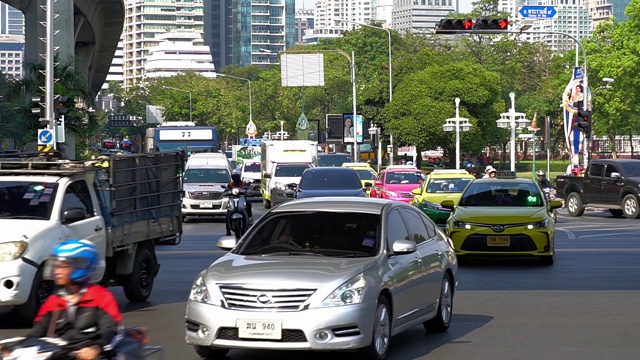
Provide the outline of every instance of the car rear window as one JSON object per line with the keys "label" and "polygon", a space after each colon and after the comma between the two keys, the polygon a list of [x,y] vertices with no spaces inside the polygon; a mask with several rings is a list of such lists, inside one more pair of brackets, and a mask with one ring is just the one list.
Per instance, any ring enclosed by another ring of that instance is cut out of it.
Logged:
{"label": "car rear window", "polygon": [[362,185],[356,172],[352,170],[353,171],[317,171],[309,170],[304,173],[301,179],[299,186],[300,189],[309,190],[350,190],[361,189]]}
{"label": "car rear window", "polygon": [[273,215],[267,219],[259,223],[255,231],[251,232],[233,252],[240,255],[301,255],[305,254],[334,257],[370,257],[376,255],[380,246],[380,215],[368,213],[354,213],[316,211],[312,212],[298,212]]}

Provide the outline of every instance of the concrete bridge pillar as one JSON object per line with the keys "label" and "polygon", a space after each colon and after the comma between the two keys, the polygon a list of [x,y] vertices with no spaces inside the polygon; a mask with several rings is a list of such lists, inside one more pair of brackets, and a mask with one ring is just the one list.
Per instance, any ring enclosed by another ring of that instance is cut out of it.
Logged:
{"label": "concrete bridge pillar", "polygon": [[[25,63],[44,63],[45,59],[40,54],[44,55],[46,51],[44,39],[46,38],[46,28],[43,24],[46,19],[46,10],[43,8],[46,4],[46,0],[32,0],[28,2],[22,2],[23,7],[18,9],[23,11],[25,18]],[[74,23],[74,5],[73,0],[57,0],[54,4],[55,13],[59,15],[54,20],[54,30],[58,32],[53,38],[54,47],[58,49],[53,55],[57,55],[60,62],[74,61],[75,40]]]}

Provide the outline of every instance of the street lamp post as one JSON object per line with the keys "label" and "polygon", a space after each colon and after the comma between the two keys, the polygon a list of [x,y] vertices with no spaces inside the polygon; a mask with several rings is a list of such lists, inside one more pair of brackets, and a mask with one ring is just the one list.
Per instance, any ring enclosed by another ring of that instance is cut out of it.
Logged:
{"label": "street lamp post", "polygon": [[381,139],[381,133],[380,128],[374,125],[372,125],[372,127],[368,129],[370,135],[372,136],[376,136],[377,146],[377,170],[378,174],[380,172],[381,164],[382,152],[381,148],[382,144]]}
{"label": "street lamp post", "polygon": [[170,89],[178,91],[185,92],[189,94],[189,121],[192,122],[192,95],[191,91],[185,90],[178,88],[167,86],[163,86],[163,89]]}
{"label": "street lamp post", "polygon": [[[391,34],[390,30],[375,26],[367,24],[352,21],[343,19],[339,19],[335,21],[341,22],[350,23],[371,28],[379,30],[386,31],[388,36],[388,53],[389,75],[389,102],[392,102],[393,93],[393,89],[392,84],[393,86],[392,75],[392,53],[391,38]],[[393,164],[393,150],[390,153],[390,164]],[[390,144],[393,149],[393,137],[390,133]]]}
{"label": "street lamp post", "polygon": [[249,96],[249,117],[251,123],[252,121],[252,85],[251,80],[245,78],[224,74],[220,73],[216,73],[216,76],[219,76],[231,78],[239,80],[247,81],[248,82]]}
{"label": "street lamp post", "polygon": [[510,151],[510,170],[515,173],[515,165],[516,161],[515,158],[516,136],[516,128],[524,128],[528,126],[529,120],[525,119],[526,114],[520,113],[515,112],[515,93],[511,92],[509,95],[511,100],[511,106],[508,113],[501,113],[501,119],[496,121],[498,128],[511,128]]}
{"label": "street lamp post", "polygon": [[460,130],[465,131],[470,130],[472,124],[470,124],[468,118],[460,118],[459,113],[459,108],[460,98],[455,98],[456,112],[455,118],[446,119],[446,122],[443,126],[443,131],[448,132],[455,130],[456,134],[456,169],[460,169],[461,156],[460,151]]}

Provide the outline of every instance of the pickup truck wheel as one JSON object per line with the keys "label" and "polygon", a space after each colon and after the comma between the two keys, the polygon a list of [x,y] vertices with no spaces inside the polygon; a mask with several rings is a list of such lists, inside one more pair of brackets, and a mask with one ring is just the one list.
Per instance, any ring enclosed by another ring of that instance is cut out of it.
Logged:
{"label": "pickup truck wheel", "polygon": [[623,215],[628,218],[635,219],[640,218],[640,206],[638,203],[638,199],[634,194],[629,194],[624,197],[622,203],[622,207]]}
{"label": "pickup truck wheel", "polygon": [[578,217],[583,215],[585,208],[582,203],[580,195],[576,192],[571,192],[567,197],[566,203],[566,207],[570,216],[574,217]]}
{"label": "pickup truck wheel", "polygon": [[149,250],[145,248],[138,248],[135,256],[132,273],[126,276],[124,280],[123,287],[124,292],[127,299],[132,302],[143,302],[147,300],[151,294],[154,282],[154,275],[156,271],[157,264],[153,256]]}
{"label": "pickup truck wheel", "polygon": [[619,209],[609,209],[609,213],[610,212],[612,216],[617,217],[622,217],[624,215],[623,210]]}
{"label": "pickup truck wheel", "polygon": [[26,303],[15,308],[14,313],[18,321],[22,325],[32,326],[35,318],[41,306],[50,295],[52,294],[54,286],[52,282],[50,281],[43,280],[43,270],[41,267],[36,274],[33,281],[29,297]]}

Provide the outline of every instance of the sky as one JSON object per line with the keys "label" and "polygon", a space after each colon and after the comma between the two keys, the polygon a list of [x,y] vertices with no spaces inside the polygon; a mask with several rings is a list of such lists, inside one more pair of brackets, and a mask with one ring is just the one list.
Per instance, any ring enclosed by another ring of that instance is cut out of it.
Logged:
{"label": "sky", "polygon": [[[303,8],[314,9],[316,0],[296,0],[296,9]],[[460,2],[460,12],[470,12],[472,8],[471,2],[475,0],[459,0]]]}

